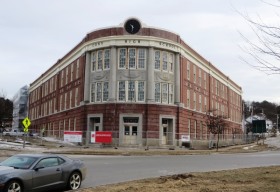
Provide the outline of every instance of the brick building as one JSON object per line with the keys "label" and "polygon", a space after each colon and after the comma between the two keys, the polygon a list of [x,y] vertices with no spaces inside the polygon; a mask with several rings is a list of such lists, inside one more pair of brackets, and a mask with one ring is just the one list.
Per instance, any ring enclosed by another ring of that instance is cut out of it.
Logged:
{"label": "brick building", "polygon": [[29,106],[29,117],[32,122],[30,129],[40,130],[45,129],[47,135],[63,136],[63,131],[68,130],[72,131],[79,130],[84,132],[83,136],[85,144],[90,142],[90,131],[113,131],[113,144],[122,145],[154,145],[158,146],[165,145],[179,145],[181,135],[189,135],[191,140],[199,139],[203,140],[209,138],[209,132],[205,123],[207,110],[215,109],[217,114],[227,116],[228,126],[224,134],[241,133],[242,109],[242,89],[234,82],[190,47],[176,34],[165,30],[147,26],[135,18],[130,18],[118,26],[96,30],[87,34],[79,44],[47,70],[30,85]]}

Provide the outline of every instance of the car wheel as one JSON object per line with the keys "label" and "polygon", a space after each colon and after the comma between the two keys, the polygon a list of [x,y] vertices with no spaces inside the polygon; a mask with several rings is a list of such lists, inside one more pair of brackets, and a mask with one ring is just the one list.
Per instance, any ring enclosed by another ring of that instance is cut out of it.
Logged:
{"label": "car wheel", "polygon": [[13,180],[9,182],[8,183],[5,188],[4,191],[5,192],[21,192],[23,191],[21,183],[15,180]]}
{"label": "car wheel", "polygon": [[73,172],[70,176],[68,182],[68,189],[73,190],[80,188],[82,180],[81,175],[81,174],[77,172]]}

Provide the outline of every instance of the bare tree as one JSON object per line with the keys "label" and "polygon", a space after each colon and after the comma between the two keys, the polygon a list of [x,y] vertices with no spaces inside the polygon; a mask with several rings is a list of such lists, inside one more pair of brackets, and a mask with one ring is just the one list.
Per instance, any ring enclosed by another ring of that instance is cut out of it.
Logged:
{"label": "bare tree", "polygon": [[206,119],[206,124],[210,133],[214,134],[214,136],[217,136],[216,149],[217,152],[219,148],[219,144],[220,136],[224,131],[224,128],[225,130],[227,124],[226,120],[227,118],[223,116],[219,115],[216,115],[215,112],[217,110],[210,110],[206,112],[207,120]]}
{"label": "bare tree", "polygon": [[[258,16],[257,19],[252,19],[248,14],[244,14],[240,12],[237,12],[246,20],[250,27],[257,40],[258,41],[253,41],[252,38],[245,35],[240,32],[241,37],[245,40],[247,46],[241,47],[245,53],[249,55],[252,60],[245,59],[244,57],[240,57],[241,60],[250,65],[256,69],[266,73],[270,75],[273,74],[280,74],[280,63],[279,65],[280,57],[280,27],[276,25],[267,24],[262,18],[261,16]],[[279,5],[270,3],[266,1],[262,0],[262,2],[273,7],[280,8],[280,4],[278,0]]]}
{"label": "bare tree", "polygon": [[4,126],[6,122],[8,122],[12,120],[13,106],[13,102],[8,99],[7,99],[3,96],[4,97],[0,96],[0,131],[1,133],[1,128],[3,128],[3,126]]}

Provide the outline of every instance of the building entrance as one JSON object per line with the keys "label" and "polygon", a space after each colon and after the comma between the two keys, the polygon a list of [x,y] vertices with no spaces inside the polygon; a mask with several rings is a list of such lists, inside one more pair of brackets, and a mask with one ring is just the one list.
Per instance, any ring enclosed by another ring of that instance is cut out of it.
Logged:
{"label": "building entrance", "polygon": [[174,141],[174,126],[173,119],[166,118],[162,118],[161,121],[161,143],[159,144],[164,145],[173,145]]}
{"label": "building entrance", "polygon": [[133,145],[137,144],[138,127],[137,125],[132,125],[126,124],[124,127],[124,144]]}
{"label": "building entrance", "polygon": [[120,145],[127,145],[125,146],[134,145],[141,145],[142,143],[142,117],[141,115],[133,114],[121,114],[120,117],[120,130],[119,135],[120,141]]}

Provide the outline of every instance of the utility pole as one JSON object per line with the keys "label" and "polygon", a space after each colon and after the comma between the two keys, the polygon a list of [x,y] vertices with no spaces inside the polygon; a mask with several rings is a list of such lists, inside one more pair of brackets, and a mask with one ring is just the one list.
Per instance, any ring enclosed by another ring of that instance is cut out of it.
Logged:
{"label": "utility pole", "polygon": [[275,114],[277,115],[277,123],[276,128],[277,126],[277,131],[279,131],[278,122],[279,114]]}

